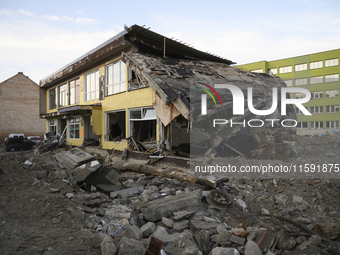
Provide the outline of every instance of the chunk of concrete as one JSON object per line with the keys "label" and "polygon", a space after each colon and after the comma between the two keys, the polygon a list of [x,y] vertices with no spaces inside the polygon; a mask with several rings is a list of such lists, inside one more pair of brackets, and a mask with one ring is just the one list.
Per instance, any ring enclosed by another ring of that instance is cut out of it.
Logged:
{"label": "chunk of concrete", "polygon": [[168,254],[185,254],[189,255],[190,254],[194,255],[198,254],[202,254],[199,249],[196,243],[191,234],[187,234],[182,237],[179,237],[172,242],[171,242],[166,246],[165,251]]}
{"label": "chunk of concrete", "polygon": [[162,223],[165,227],[172,228],[174,225],[174,221],[165,217],[162,217]]}
{"label": "chunk of concrete", "polygon": [[230,239],[231,242],[234,243],[238,244],[239,245],[244,245],[246,241],[246,239],[241,237],[235,236],[237,235],[232,235]]}
{"label": "chunk of concrete", "polygon": [[299,245],[296,249],[299,250],[304,250],[308,248],[309,247],[318,247],[321,243],[321,237],[317,235],[314,235],[312,236],[308,239]]}
{"label": "chunk of concrete", "polygon": [[139,194],[139,190],[138,187],[132,187],[134,188],[130,188],[116,191],[110,192],[110,196],[111,198],[116,197],[116,194],[121,196],[122,197],[126,197],[124,198],[130,197],[136,194]]}
{"label": "chunk of concrete", "polygon": [[144,255],[145,253],[145,249],[143,243],[139,241],[132,239],[130,239],[124,236],[125,237],[122,237],[119,243],[118,250],[118,255],[132,255],[130,254],[137,255]]}
{"label": "chunk of concrete", "polygon": [[125,237],[133,239],[138,240],[142,239],[143,235],[141,229],[138,229],[140,228],[136,226],[132,226],[125,230],[124,234],[123,232],[123,236],[125,236]]}
{"label": "chunk of concrete", "polygon": [[248,241],[245,247],[245,255],[262,255],[262,252],[258,245],[256,243],[252,241]]}
{"label": "chunk of concrete", "polygon": [[214,248],[211,252],[211,255],[240,255],[239,251],[237,249],[233,248],[227,248],[218,247]]}
{"label": "chunk of concrete", "polygon": [[189,226],[191,231],[195,233],[195,232],[203,230],[205,230],[215,229],[219,226],[223,225],[219,223],[210,223],[203,221],[197,221],[191,220]]}
{"label": "chunk of concrete", "polygon": [[112,238],[108,236],[106,236],[103,240],[101,244],[101,254],[104,255],[109,255],[116,254],[117,250],[115,246],[112,241]]}
{"label": "chunk of concrete", "polygon": [[144,218],[148,221],[154,221],[152,222],[158,221],[162,219],[162,217],[169,217],[175,212],[187,207],[195,206],[199,206],[201,204],[202,194],[202,190],[197,190],[191,192],[179,194],[179,195],[167,198],[154,200],[146,204],[143,209],[144,214]]}
{"label": "chunk of concrete", "polygon": [[189,222],[188,220],[181,220],[183,221],[176,222],[174,223],[173,228],[175,231],[182,232],[184,230],[188,228]]}
{"label": "chunk of concrete", "polygon": [[149,222],[147,223],[140,228],[142,229],[140,229],[142,233],[144,238],[148,237],[151,234],[155,231],[156,227],[155,223],[151,222]]}
{"label": "chunk of concrete", "polygon": [[153,236],[162,241],[163,241],[164,245],[165,246],[171,242],[173,242],[175,239],[184,237],[186,235],[191,235],[191,234],[183,232],[184,233],[180,233],[168,234],[164,227],[158,226],[152,235]]}

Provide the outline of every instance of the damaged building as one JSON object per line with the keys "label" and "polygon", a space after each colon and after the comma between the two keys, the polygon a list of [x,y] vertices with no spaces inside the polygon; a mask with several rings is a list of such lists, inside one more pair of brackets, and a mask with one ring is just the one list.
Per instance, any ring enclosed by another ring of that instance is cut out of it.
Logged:
{"label": "damaged building", "polygon": [[[103,149],[122,151],[126,148],[133,150],[145,150],[164,147],[178,155],[190,155],[190,149],[192,154],[205,155],[212,153],[223,156],[238,155],[256,155],[267,146],[267,152],[272,151],[275,143],[282,144],[290,138],[281,133],[291,133],[292,126],[289,122],[294,122],[295,114],[291,105],[287,105],[286,114],[281,116],[280,88],[286,86],[282,80],[274,76],[247,72],[231,66],[233,62],[227,59],[206,53],[137,25],[133,25],[79,58],[40,81],[40,117],[47,121],[47,131],[65,136],[67,143],[73,146],[77,146],[88,143],[97,143]],[[244,107],[244,115],[235,115],[233,111],[233,96],[230,90],[217,86],[215,91],[215,84],[227,84],[237,86],[245,96],[244,102],[236,105]],[[247,88],[252,87],[253,98],[252,102],[254,109],[273,109],[269,117],[253,114],[248,110]],[[251,125],[222,125],[214,126],[216,119],[235,123],[254,121]],[[273,100],[273,87],[277,93],[278,103]],[[278,125],[285,119],[290,119],[285,125]],[[274,119],[269,124],[264,122],[268,119]],[[287,146],[283,145],[283,150],[287,150]],[[268,159],[276,155],[267,155]],[[202,108],[202,101],[207,102]],[[275,131],[268,131],[275,127]]]}

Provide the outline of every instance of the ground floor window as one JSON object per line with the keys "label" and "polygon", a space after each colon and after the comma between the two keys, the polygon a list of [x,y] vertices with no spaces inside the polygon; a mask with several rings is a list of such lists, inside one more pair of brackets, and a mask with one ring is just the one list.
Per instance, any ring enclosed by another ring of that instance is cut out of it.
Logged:
{"label": "ground floor window", "polygon": [[323,121],[314,121],[316,122],[311,122],[311,129],[314,129],[323,128]]}
{"label": "ground floor window", "polygon": [[326,128],[339,128],[339,121],[326,121]]}
{"label": "ground floor window", "polygon": [[80,117],[78,116],[74,116],[69,118],[69,138],[72,139],[79,139],[79,135],[80,121]]}
{"label": "ground floor window", "polygon": [[106,117],[105,140],[108,141],[119,141],[126,138],[125,133],[125,124],[126,122],[125,111],[116,111],[112,112],[108,112],[106,113]]}
{"label": "ground floor window", "polygon": [[156,141],[156,116],[155,109],[151,108],[136,108],[134,109],[130,109],[129,114],[130,130],[130,136],[134,137],[136,141],[144,142],[149,141]]}
{"label": "ground floor window", "polygon": [[299,128],[308,128],[308,122],[298,122],[296,127]]}
{"label": "ground floor window", "polygon": [[49,132],[57,131],[56,130],[56,119],[53,119],[49,120]]}

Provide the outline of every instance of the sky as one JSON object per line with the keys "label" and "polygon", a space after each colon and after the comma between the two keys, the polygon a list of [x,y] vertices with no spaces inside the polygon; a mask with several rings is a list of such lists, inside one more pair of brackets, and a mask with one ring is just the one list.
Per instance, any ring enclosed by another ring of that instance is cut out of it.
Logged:
{"label": "sky", "polygon": [[96,1],[60,0],[56,1],[46,0],[42,1],[28,0],[0,0],[0,83],[21,72],[37,83],[46,77],[125,29],[123,25],[130,26],[136,24],[142,26],[167,37],[177,39],[193,46],[199,50],[206,51],[241,64],[265,60],[269,61],[336,49],[340,48],[340,0],[304,0],[266,1],[225,0],[195,1],[190,0],[156,1],[115,1]]}

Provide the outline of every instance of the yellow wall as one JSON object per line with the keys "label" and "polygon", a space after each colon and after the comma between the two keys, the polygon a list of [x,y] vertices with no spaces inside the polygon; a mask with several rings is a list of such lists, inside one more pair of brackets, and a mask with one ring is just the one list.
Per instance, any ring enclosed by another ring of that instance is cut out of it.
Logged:
{"label": "yellow wall", "polygon": [[[84,76],[89,73],[99,69],[99,76],[105,76],[106,66],[120,59],[120,55],[100,65],[77,76],[73,77],[68,82],[79,77],[80,81],[80,103],[74,105],[87,105],[100,104],[102,105],[101,118],[101,144],[104,149],[113,149],[122,151],[127,145],[127,141],[124,139],[120,142],[105,141],[105,113],[107,112],[119,110],[125,110],[126,128],[125,133],[127,138],[129,132],[129,125],[128,110],[132,108],[147,107],[152,107],[152,105],[155,95],[151,88],[147,87],[135,90],[128,91],[128,69],[126,66],[126,91],[108,96],[103,100],[96,99],[94,100],[84,102]],[[80,135],[80,139],[71,139],[67,138],[67,142],[72,145],[77,146],[82,145],[84,136]],[[80,113],[82,120],[80,124],[80,133],[84,135],[85,117]],[[47,114],[57,112],[57,109],[49,110],[48,111],[49,103],[48,89],[47,92],[46,101],[47,109]],[[48,132],[48,119],[46,122],[46,129]],[[159,136],[158,127],[157,128],[157,140]],[[65,82],[57,85],[58,86],[67,83]]]}

